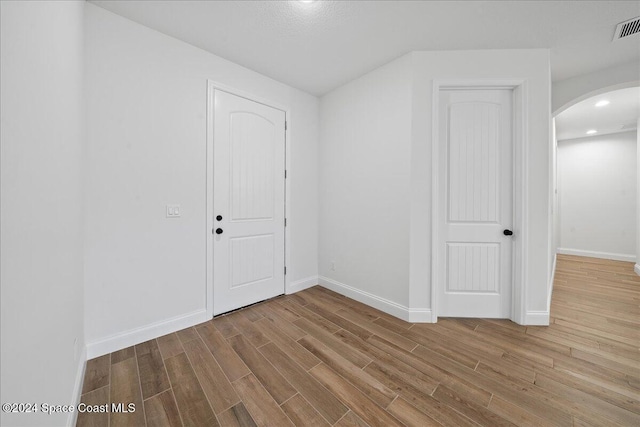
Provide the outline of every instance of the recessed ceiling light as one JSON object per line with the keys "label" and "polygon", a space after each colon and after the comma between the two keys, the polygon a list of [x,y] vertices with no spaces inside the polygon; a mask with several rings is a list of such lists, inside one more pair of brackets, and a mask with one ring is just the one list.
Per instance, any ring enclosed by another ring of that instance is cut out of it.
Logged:
{"label": "recessed ceiling light", "polygon": [[598,101],[595,105],[597,107],[602,107],[610,104],[610,101],[606,100],[600,100],[602,101]]}
{"label": "recessed ceiling light", "polygon": [[585,133],[588,135],[592,135],[597,133],[597,130],[593,129],[589,130]]}
{"label": "recessed ceiling light", "polygon": [[299,2],[304,3],[312,3],[316,1],[317,0],[298,0]]}

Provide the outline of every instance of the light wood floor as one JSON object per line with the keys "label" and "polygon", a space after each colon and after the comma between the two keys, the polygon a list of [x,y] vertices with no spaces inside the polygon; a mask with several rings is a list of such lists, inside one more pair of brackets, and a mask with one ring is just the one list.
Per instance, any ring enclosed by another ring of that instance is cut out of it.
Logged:
{"label": "light wood floor", "polygon": [[436,324],[410,324],[317,286],[290,296],[279,297],[193,327],[88,361],[82,401],[94,405],[112,402],[135,403],[137,410],[131,414],[80,414],[77,425],[184,426],[308,426],[479,425],[640,426],[640,281],[629,263],[559,255],[552,303],[552,324],[548,327],[524,327],[504,320],[442,319]]}

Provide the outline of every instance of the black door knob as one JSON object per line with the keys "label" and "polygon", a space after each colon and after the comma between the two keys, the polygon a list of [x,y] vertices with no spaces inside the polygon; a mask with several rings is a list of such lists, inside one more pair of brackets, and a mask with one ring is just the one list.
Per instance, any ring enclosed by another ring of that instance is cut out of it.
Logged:
{"label": "black door knob", "polygon": [[216,218],[217,221],[220,221],[224,218],[220,215],[217,215]]}
{"label": "black door knob", "polygon": [[224,231],[220,228],[218,228],[215,230],[216,234],[222,234],[223,232]]}
{"label": "black door knob", "polygon": [[513,231],[506,229],[503,232],[503,233],[505,236],[509,236],[513,235]]}

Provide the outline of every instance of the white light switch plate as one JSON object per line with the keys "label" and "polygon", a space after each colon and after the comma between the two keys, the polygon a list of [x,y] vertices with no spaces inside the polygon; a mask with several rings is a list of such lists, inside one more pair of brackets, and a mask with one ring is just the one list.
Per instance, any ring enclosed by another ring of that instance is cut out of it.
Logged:
{"label": "white light switch plate", "polygon": [[176,218],[181,216],[181,209],[180,205],[166,205],[166,217],[169,218]]}

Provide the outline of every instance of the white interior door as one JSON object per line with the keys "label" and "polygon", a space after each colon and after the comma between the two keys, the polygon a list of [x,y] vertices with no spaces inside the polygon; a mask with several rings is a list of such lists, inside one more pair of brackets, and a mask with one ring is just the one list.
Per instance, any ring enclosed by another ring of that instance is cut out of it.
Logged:
{"label": "white interior door", "polygon": [[511,314],[512,270],[512,236],[507,235],[513,228],[513,179],[512,90],[452,90],[440,91],[439,118],[439,134],[438,249],[438,292],[437,311],[439,316],[460,317],[508,318]]}
{"label": "white interior door", "polygon": [[219,314],[279,295],[284,293],[284,257],[285,183],[284,179],[285,161],[285,112],[223,91],[215,90],[214,132],[214,182],[213,207],[214,211],[213,276],[213,314]]}

